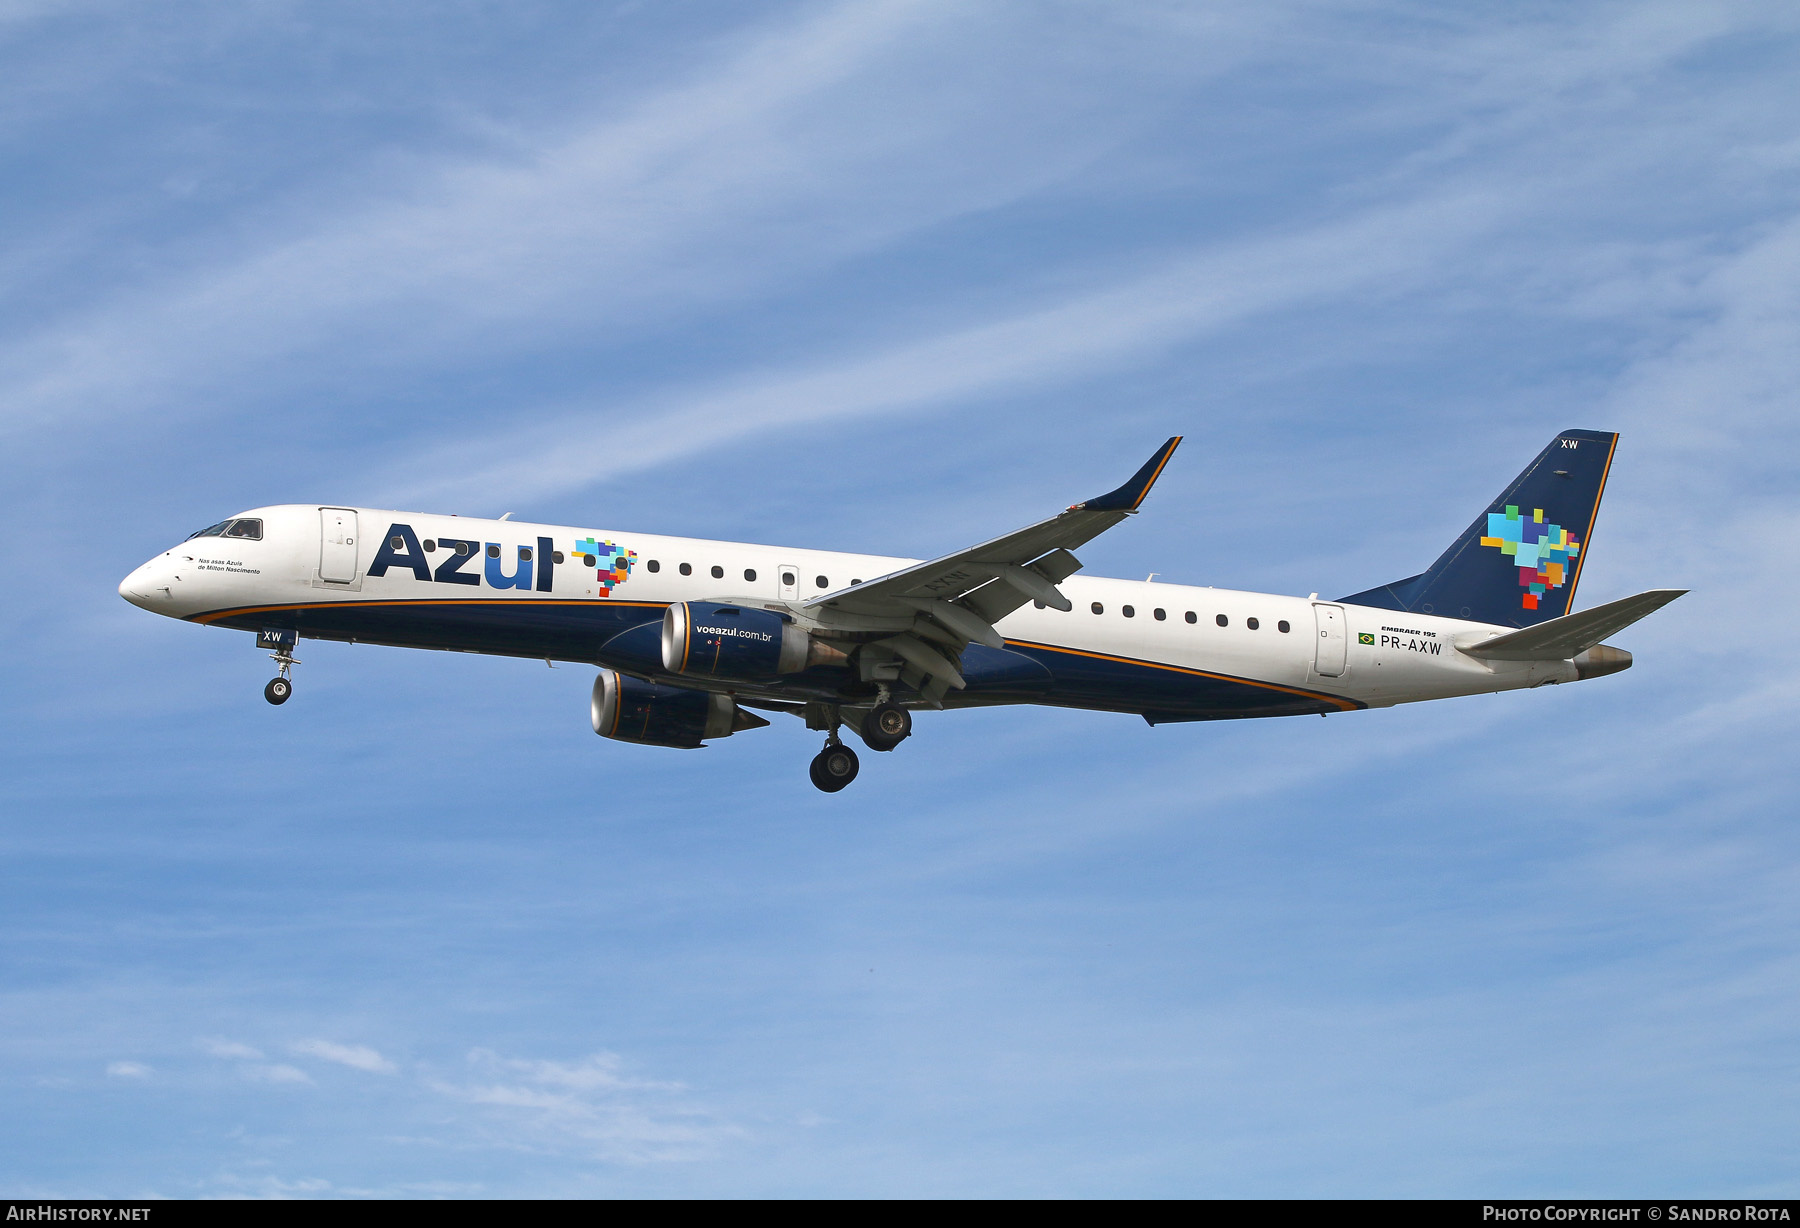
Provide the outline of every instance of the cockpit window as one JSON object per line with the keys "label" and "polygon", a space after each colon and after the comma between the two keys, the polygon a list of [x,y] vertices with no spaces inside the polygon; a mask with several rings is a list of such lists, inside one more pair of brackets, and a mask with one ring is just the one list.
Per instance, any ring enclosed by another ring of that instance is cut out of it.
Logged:
{"label": "cockpit window", "polygon": [[237,518],[220,522],[189,535],[188,540],[205,537],[224,537],[255,540],[261,540],[263,535],[263,523],[261,519],[253,518]]}

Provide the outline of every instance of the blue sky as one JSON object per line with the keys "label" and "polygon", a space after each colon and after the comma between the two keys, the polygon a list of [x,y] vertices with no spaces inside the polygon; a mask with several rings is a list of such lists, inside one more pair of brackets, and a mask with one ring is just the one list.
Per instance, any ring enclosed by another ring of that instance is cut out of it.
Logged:
{"label": "blue sky", "polygon": [[[1775,2],[1456,6],[1399,3],[629,4],[34,3],[0,2],[0,494],[8,520],[0,841],[0,1188],[10,1195],[1787,1195],[1800,1191],[1800,839],[1794,824],[1800,297],[1800,12]],[[1557,429],[1624,433],[1580,596],[1585,604],[1665,585],[1694,592],[1620,638],[1637,667],[1590,685],[1345,716],[1149,729],[1135,718],[1031,709],[937,716],[835,798],[805,782],[816,738],[789,722],[687,753],[602,743],[587,728],[588,670],[383,649],[310,644],[286,708],[261,701],[269,665],[245,636],[154,619],[116,597],[120,576],[192,529],[260,503],[327,501],[913,555],[946,552],[1115,485],[1170,433],[1189,437],[1141,515],[1081,552],[1091,573],[1334,596],[1418,571]]]}

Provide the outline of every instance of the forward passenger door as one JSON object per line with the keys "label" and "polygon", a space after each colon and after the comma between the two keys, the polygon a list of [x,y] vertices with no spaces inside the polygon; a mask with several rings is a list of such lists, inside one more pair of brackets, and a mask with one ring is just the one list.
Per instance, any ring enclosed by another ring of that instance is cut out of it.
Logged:
{"label": "forward passenger door", "polygon": [[322,581],[349,584],[357,577],[357,554],[358,516],[354,510],[335,508],[320,508],[321,542],[319,576]]}

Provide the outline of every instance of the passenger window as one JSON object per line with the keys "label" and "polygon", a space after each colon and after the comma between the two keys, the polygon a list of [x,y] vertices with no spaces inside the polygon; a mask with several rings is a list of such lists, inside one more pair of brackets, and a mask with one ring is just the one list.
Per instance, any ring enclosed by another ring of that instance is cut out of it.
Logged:
{"label": "passenger window", "polygon": [[[466,541],[458,541],[455,546],[455,551],[458,555],[463,556],[469,555],[472,551],[472,544]],[[593,558],[589,556],[590,566]]]}
{"label": "passenger window", "polygon": [[1122,606],[1122,613],[1124,617],[1131,618],[1135,616],[1135,611],[1133,606],[1129,605]]}
{"label": "passenger window", "polygon": [[660,571],[660,561],[652,559],[646,563],[647,570],[652,573],[656,573]]}
{"label": "passenger window", "polygon": [[1096,615],[1100,615],[1104,613],[1104,608],[1101,602],[1096,601],[1091,604],[1092,613]]}
{"label": "passenger window", "polygon": [[724,574],[723,568],[717,565],[713,565],[710,570],[711,576],[716,579],[722,579]]}
{"label": "passenger window", "polygon": [[679,573],[684,576],[690,576],[692,573],[692,566],[688,563],[684,562],[679,565]]}
{"label": "passenger window", "polygon": [[784,572],[781,577],[782,586],[793,587],[796,583],[796,576],[790,572]]}
{"label": "passenger window", "polygon": [[396,535],[390,538],[390,546],[393,550],[398,551],[404,548],[405,543],[403,537]]}
{"label": "passenger window", "polygon": [[499,559],[501,552],[498,544],[489,543],[486,548],[487,557],[494,559]]}
{"label": "passenger window", "polygon": [[520,547],[519,552],[520,560],[529,562],[533,560],[533,550],[529,547]]}
{"label": "passenger window", "polygon": [[820,575],[815,577],[816,588],[825,589],[829,587],[829,582],[827,577]]}
{"label": "passenger window", "polygon": [[757,573],[755,569],[745,569],[744,574],[744,578],[746,582],[754,582],[757,578]]}
{"label": "passenger window", "polygon": [[423,542],[423,549],[427,552],[435,552],[438,543],[433,539],[428,539]]}
{"label": "passenger window", "polygon": [[1291,629],[1289,622],[1285,620],[1279,620],[1277,626],[1278,631],[1284,634],[1289,633]]}
{"label": "passenger window", "polygon": [[[597,556],[591,553],[585,553],[580,556],[584,565],[591,567],[597,566],[598,561]],[[459,545],[459,553],[462,549]]]}
{"label": "passenger window", "polygon": [[1229,626],[1229,620],[1227,616],[1220,614],[1215,617],[1216,625],[1222,628]]}
{"label": "passenger window", "polygon": [[1247,628],[1253,631],[1259,629],[1260,624],[1258,618],[1254,617],[1249,617],[1246,621]]}
{"label": "passenger window", "polygon": [[1185,620],[1189,625],[1197,623],[1197,617],[1196,613],[1192,611],[1188,611],[1185,615]]}
{"label": "passenger window", "polygon": [[1153,617],[1158,621],[1162,621],[1166,620],[1166,611],[1160,607],[1153,610]]}
{"label": "passenger window", "polygon": [[[563,552],[559,551],[553,551],[553,562],[559,564],[565,562],[565,556]],[[653,565],[652,570],[655,570]]]}

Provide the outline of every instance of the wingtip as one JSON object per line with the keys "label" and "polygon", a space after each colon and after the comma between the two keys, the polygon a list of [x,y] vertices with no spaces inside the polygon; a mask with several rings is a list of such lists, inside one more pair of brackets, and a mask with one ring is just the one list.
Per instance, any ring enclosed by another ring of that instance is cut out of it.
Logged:
{"label": "wingtip", "polygon": [[1136,512],[1183,438],[1178,435],[1169,438],[1134,475],[1130,480],[1120,487],[1097,498],[1072,506],[1071,510]]}

